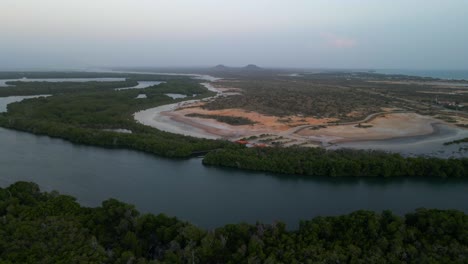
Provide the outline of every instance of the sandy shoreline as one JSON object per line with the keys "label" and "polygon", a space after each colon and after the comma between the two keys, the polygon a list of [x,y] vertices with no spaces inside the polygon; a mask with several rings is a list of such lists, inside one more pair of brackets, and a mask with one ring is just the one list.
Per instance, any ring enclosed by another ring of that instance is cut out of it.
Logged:
{"label": "sandy shoreline", "polygon": [[361,124],[368,127],[359,127],[356,125],[343,125],[331,126],[317,130],[304,129],[297,133],[300,137],[301,136],[324,143],[339,143],[356,141],[379,140],[384,140],[394,138],[398,138],[418,136],[429,135],[434,132],[433,124],[441,123],[441,121],[414,113],[390,113],[383,116],[380,116],[367,123]]}
{"label": "sandy shoreline", "polygon": [[[134,117],[136,121],[142,124],[156,128],[160,130],[172,133],[185,135],[190,136],[203,138],[216,139],[220,138],[219,136],[207,134],[205,131],[197,129],[196,127],[180,122],[175,121],[169,116],[166,113],[173,111],[179,107],[180,107],[181,103],[175,103],[173,104],[165,105],[149,109],[135,113]],[[191,100],[182,102],[185,104],[198,102],[200,100]]]}
{"label": "sandy shoreline", "polygon": [[[216,96],[199,100],[190,100],[172,104],[160,106],[135,113],[134,117],[137,122],[168,132],[201,138],[234,140],[267,134],[277,142],[287,142],[283,145],[327,145],[336,143],[391,139],[430,135],[434,132],[433,125],[442,121],[414,113],[386,113],[370,119],[360,127],[356,124],[334,125],[328,123],[334,119],[317,119],[310,117],[299,117],[295,116],[285,117],[279,117],[263,115],[255,112],[238,109],[207,110],[202,108],[203,101],[213,99],[218,96],[224,96],[229,95],[223,93],[227,88],[218,88],[208,82],[202,84],[209,90],[217,93]],[[245,117],[251,120],[256,124],[234,126],[211,119],[185,116],[192,113],[223,116],[234,116]],[[261,143],[260,138],[252,143]]]}
{"label": "sandy shoreline", "polygon": [[[139,123],[153,127],[163,131],[178,134],[195,137],[211,139],[219,139],[224,137],[220,133],[222,129],[218,129],[217,133],[210,133],[208,130],[201,127],[195,122],[191,121],[191,118],[187,118],[183,119],[179,118],[173,114],[178,109],[185,106],[195,105],[199,103],[203,100],[209,100],[221,95],[223,93],[210,83],[202,83],[208,90],[216,93],[216,95],[212,97],[202,99],[190,100],[156,107],[141,111],[134,114],[134,119]],[[213,77],[207,78],[206,76],[188,75],[200,79],[217,81],[218,79]]]}
{"label": "sandy shoreline", "polygon": [[[134,117],[137,122],[168,132],[202,138],[235,140],[247,136],[266,133],[282,133],[299,124],[306,124],[310,125],[324,123],[332,119],[322,119],[291,117],[293,122],[285,123],[278,123],[278,117],[268,116],[253,112],[249,112],[241,109],[231,109],[211,111],[202,109],[199,106],[202,100],[190,100],[181,102],[157,107],[135,113]],[[211,119],[192,117],[186,117],[190,113],[205,113],[229,116],[243,116],[259,123],[254,125],[246,125],[234,126]],[[203,100],[209,100],[222,95],[227,95],[222,91],[226,88],[217,88],[209,83],[202,83],[209,90],[217,93],[217,95]]]}
{"label": "sandy shoreline", "polygon": [[[223,139],[234,140],[255,135],[268,134],[292,140],[298,143],[312,143],[329,144],[358,141],[377,140],[383,140],[392,138],[407,137],[430,135],[434,132],[433,125],[441,121],[429,117],[423,116],[413,113],[391,113],[376,118],[369,122],[361,125],[372,127],[361,128],[356,125],[346,125],[328,126],[324,128],[316,129],[305,128],[296,133],[297,127],[291,127],[287,125],[277,126],[266,124],[233,126],[210,119],[184,116],[188,113],[195,112],[210,112],[196,108],[181,108],[181,103],[166,105],[139,112],[135,114],[135,119],[140,123],[151,126],[164,131],[196,137],[214,139]],[[199,100],[191,100],[183,102],[184,105],[194,104],[199,102]],[[313,126],[313,122],[306,125]]]}

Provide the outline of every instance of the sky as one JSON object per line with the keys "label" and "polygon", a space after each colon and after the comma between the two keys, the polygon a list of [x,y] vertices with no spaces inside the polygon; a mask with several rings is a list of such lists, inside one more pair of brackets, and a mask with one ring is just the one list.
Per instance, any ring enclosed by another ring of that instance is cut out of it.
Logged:
{"label": "sky", "polygon": [[105,67],[118,66],[150,66],[159,67],[228,65],[235,66],[254,64],[265,67],[393,69],[468,69],[468,0],[462,0],[191,0],[0,0],[0,69]]}

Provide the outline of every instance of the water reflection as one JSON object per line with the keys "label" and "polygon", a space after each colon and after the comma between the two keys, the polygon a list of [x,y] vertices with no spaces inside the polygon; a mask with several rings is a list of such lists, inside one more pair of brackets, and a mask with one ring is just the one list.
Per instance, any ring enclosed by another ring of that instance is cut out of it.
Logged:
{"label": "water reflection", "polygon": [[18,180],[35,181],[46,191],[55,190],[75,196],[83,205],[98,206],[103,200],[113,197],[136,206],[141,212],[164,213],[190,221],[202,227],[212,228],[226,224],[244,221],[251,223],[258,221],[269,223],[278,220],[284,221],[292,228],[297,227],[299,220],[312,218],[319,215],[336,215],[349,213],[360,209],[380,211],[388,209],[400,215],[420,207],[447,209],[450,208],[468,211],[468,181],[458,181],[438,179],[400,179],[310,178],[207,167],[203,166],[200,159],[176,160],[165,159],[139,152],[127,150],[114,150],[75,145],[62,140],[28,134],[0,128],[0,186],[6,186]]}
{"label": "water reflection", "polygon": [[28,99],[43,97],[47,97],[51,95],[34,95],[32,96],[16,96],[0,97],[0,113],[3,112],[7,112],[7,105],[15,102],[19,102],[23,100]]}
{"label": "water reflection", "polygon": [[467,147],[467,144],[460,144],[444,145],[444,143],[468,137],[468,130],[444,124],[433,124],[434,132],[430,135],[399,138],[384,140],[366,141],[342,143],[329,147],[331,149],[343,148],[364,149],[373,149],[394,152],[403,154],[405,156],[427,156],[445,158],[451,158],[468,157],[468,151],[462,147]]}

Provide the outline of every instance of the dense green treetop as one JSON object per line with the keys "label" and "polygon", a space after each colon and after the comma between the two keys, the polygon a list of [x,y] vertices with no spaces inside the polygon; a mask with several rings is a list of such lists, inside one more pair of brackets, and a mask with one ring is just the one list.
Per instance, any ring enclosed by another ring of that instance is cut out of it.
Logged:
{"label": "dense green treetop", "polygon": [[300,222],[299,230],[287,230],[285,224],[279,222],[271,224],[230,224],[211,230],[201,229],[191,224],[166,215],[140,214],[133,206],[111,199],[104,201],[100,207],[90,208],[80,206],[73,197],[53,192],[49,193],[41,192],[35,183],[18,182],[6,188],[0,188],[0,263],[206,263],[397,263],[466,263],[468,256],[468,215],[460,211],[420,209],[401,217],[386,211],[379,213],[368,211],[357,211],[348,215],[329,217],[318,217]]}
{"label": "dense green treetop", "polygon": [[[214,94],[201,85],[196,81],[186,78],[170,80],[159,85],[143,89],[134,89],[115,91],[112,83],[92,83],[71,83],[70,85],[82,87],[71,91],[68,83],[43,83],[45,88],[56,87],[63,90],[47,98],[28,99],[20,102],[9,104],[7,113],[0,114],[0,126],[65,139],[75,143],[92,145],[111,148],[125,148],[138,150],[166,157],[188,157],[195,152],[201,152],[220,148],[232,144],[226,141],[201,139],[168,133],[138,123],[133,119],[133,114],[138,111],[166,104],[182,101],[183,99],[173,100],[164,93],[180,93],[196,99],[200,99]],[[125,129],[131,131],[131,134],[121,133],[109,131],[109,129]],[[29,85],[33,88],[42,83],[22,83],[22,85]],[[141,93],[145,94],[147,98],[135,99]],[[102,85],[110,87],[105,89]]]}
{"label": "dense green treetop", "polygon": [[202,162],[207,165],[213,165],[286,174],[296,174],[310,176],[327,176],[374,177],[468,177],[468,158],[450,159],[419,157],[404,157],[398,154],[392,154],[380,151],[343,149],[335,150],[328,150],[321,148],[290,147],[286,148],[274,147],[276,148],[244,148],[216,150],[208,153]]}

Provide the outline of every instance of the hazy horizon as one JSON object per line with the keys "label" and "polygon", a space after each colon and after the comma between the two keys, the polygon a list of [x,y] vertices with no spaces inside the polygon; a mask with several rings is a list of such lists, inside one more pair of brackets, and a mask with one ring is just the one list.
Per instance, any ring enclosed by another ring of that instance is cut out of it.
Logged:
{"label": "hazy horizon", "polygon": [[456,0],[447,1],[435,0],[392,1],[354,0],[344,1],[268,0],[248,1],[244,0],[230,1],[201,0],[197,1],[105,0],[96,1],[88,0],[75,1],[43,0],[2,0],[0,4],[0,70],[29,69],[75,69],[109,67],[206,67],[222,64],[229,66],[241,66],[253,64],[269,68],[347,69],[391,69],[468,70],[468,30],[464,25],[468,24],[468,1]]}

